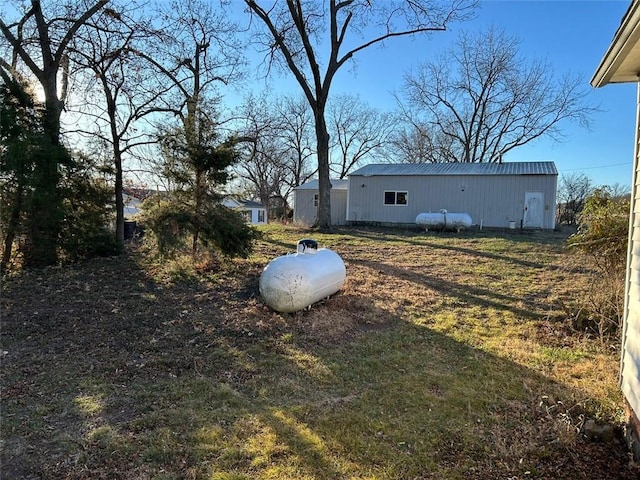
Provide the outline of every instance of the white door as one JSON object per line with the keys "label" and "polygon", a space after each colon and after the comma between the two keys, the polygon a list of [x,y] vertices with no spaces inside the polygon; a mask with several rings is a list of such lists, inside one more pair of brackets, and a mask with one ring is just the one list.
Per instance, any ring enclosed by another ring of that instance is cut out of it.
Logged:
{"label": "white door", "polygon": [[525,199],[523,221],[523,227],[528,228],[543,228],[543,213],[544,209],[543,192],[525,192]]}

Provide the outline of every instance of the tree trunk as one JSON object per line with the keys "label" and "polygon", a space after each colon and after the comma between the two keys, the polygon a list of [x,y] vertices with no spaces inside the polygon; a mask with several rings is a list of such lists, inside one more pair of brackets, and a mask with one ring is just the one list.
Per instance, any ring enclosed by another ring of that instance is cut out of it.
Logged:
{"label": "tree trunk", "polygon": [[198,252],[199,235],[201,229],[200,224],[202,217],[201,213],[206,187],[203,185],[205,173],[197,169],[196,173],[195,184],[195,206],[194,217],[195,221],[193,227],[192,255],[195,260]]}
{"label": "tree trunk", "polygon": [[114,159],[115,173],[114,192],[115,196],[116,218],[116,242],[120,248],[124,248],[124,215],[123,184],[122,153],[120,145],[120,137],[117,130],[117,107],[115,101],[108,88],[106,80],[103,75],[103,83],[106,96],[112,141],[112,147]]}
{"label": "tree trunk", "polygon": [[115,182],[115,189],[116,223],[116,239],[117,243],[120,247],[124,247],[124,212],[123,189],[123,183],[122,160],[120,149],[114,144]]}
{"label": "tree trunk", "polygon": [[23,181],[19,179],[12,207],[11,213],[7,227],[4,243],[4,249],[0,265],[0,270],[4,270],[7,266],[10,260],[15,236],[19,223],[23,200]]}
{"label": "tree trunk", "polygon": [[34,172],[35,181],[29,204],[28,236],[27,247],[24,252],[24,267],[41,267],[56,264],[58,260],[57,247],[62,225],[63,215],[62,199],[58,190],[58,186],[60,175],[58,171],[58,164],[65,154],[63,147],[59,146],[52,147],[43,145],[40,151],[35,154],[36,158]]}
{"label": "tree trunk", "polygon": [[24,253],[25,267],[37,267],[57,264],[58,259],[57,248],[59,235],[61,231],[63,216],[63,210],[62,199],[58,190],[60,176],[59,167],[60,162],[66,162],[66,152],[59,142],[61,103],[57,96],[57,82],[55,78],[44,82],[45,102],[44,130],[45,142],[35,155],[34,174],[35,180],[34,187],[31,197],[28,227],[28,246]]}
{"label": "tree trunk", "polygon": [[319,200],[317,214],[317,227],[322,230],[327,230],[331,228],[331,216],[330,193],[331,186],[330,181],[329,156],[329,137],[323,109],[318,109],[315,116],[317,148],[318,169],[319,191]]}

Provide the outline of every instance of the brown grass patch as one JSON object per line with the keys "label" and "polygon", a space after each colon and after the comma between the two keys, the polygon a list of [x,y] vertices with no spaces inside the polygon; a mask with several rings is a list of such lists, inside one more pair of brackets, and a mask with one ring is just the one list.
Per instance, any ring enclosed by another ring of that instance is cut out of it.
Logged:
{"label": "brown grass patch", "polygon": [[369,478],[373,479],[446,478],[637,478],[638,467],[629,462],[618,435],[609,442],[586,442],[579,429],[589,417],[619,426],[622,408],[616,382],[619,354],[597,340],[571,329],[564,309],[588,285],[588,269],[570,267],[557,234],[429,234],[378,229],[344,230],[314,236],[344,257],[348,278],[341,292],[305,311],[284,315],[270,310],[259,298],[258,277],[269,259],[293,250],[297,238],[311,236],[309,231],[270,226],[251,259],[214,264],[204,262],[175,276],[134,252],[126,256],[18,275],[3,284],[2,307],[2,472],[7,478],[238,478]]}

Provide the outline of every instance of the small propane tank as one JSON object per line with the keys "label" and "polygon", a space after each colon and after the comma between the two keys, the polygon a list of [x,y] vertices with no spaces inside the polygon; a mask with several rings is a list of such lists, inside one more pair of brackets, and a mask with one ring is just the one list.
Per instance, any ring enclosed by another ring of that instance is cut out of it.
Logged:
{"label": "small propane tank", "polygon": [[449,230],[458,230],[471,227],[473,221],[468,213],[450,213],[446,210],[442,209],[439,213],[421,213],[417,215],[415,222],[417,224],[429,228],[435,228]]}
{"label": "small propane tank", "polygon": [[260,293],[266,304],[277,311],[287,313],[299,311],[337,292],[342,286],[346,277],[346,269],[343,261],[339,255],[330,249],[324,248],[318,249],[317,241],[310,239],[303,239],[298,242],[296,253],[278,257],[268,263],[261,275],[259,283]]}

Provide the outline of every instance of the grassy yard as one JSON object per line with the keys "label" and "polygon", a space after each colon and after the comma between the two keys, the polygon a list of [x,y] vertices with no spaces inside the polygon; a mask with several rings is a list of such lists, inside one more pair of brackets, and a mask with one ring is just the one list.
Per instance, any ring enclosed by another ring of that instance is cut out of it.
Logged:
{"label": "grassy yard", "polygon": [[[556,233],[473,232],[444,234],[373,229],[341,230],[325,235],[291,227],[267,226],[253,256],[221,266],[153,264],[137,250],[120,257],[17,275],[2,282],[2,478],[43,479],[344,479],[636,479],[640,470],[630,462],[619,438],[623,402],[617,386],[619,355],[617,348],[571,328],[568,318],[589,287],[589,270],[563,248],[564,237]],[[310,236],[341,255],[347,267],[347,281],[341,293],[307,311],[291,315],[273,312],[261,302],[258,290],[259,273],[271,258],[294,250],[297,239]],[[584,439],[580,429],[588,419],[617,426],[614,438],[596,442]]]}

